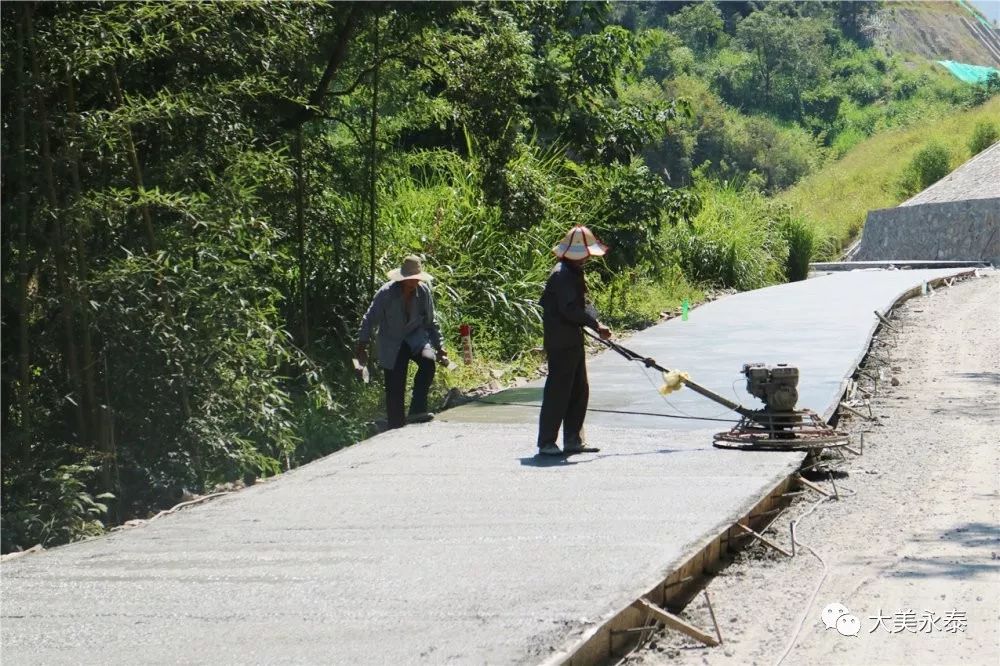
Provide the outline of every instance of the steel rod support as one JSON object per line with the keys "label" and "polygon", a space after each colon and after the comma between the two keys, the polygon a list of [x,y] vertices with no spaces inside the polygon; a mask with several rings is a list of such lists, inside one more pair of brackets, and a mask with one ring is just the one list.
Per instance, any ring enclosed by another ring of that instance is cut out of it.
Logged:
{"label": "steel rod support", "polygon": [[715,630],[719,645],[723,645],[723,640],[719,626],[706,588],[703,592],[705,599]]}
{"label": "steel rod support", "polygon": [[756,538],[766,545],[779,552],[791,558],[792,554],[786,550],[750,528],[737,522],[735,526],[744,530],[748,533],[748,536],[752,536]]}

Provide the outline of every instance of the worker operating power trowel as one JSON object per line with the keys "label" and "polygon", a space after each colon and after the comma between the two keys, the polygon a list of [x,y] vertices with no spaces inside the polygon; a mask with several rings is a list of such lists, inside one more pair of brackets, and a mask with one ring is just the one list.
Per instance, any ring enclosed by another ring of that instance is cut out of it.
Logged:
{"label": "worker operating power trowel", "polygon": [[[747,392],[763,403],[763,409],[749,409],[695,382],[685,373],[665,368],[656,362],[611,341],[611,330],[598,321],[597,313],[588,301],[583,267],[590,258],[606,255],[607,249],[586,226],[574,226],[552,250],[559,261],[550,273],[540,302],[543,310],[544,346],[548,359],[548,374],[544,388],[537,443],[539,455],[558,456],[600,451],[584,440],[583,426],[589,401],[589,393],[584,342],[584,333],[630,360],[662,372],[664,384],[660,390],[664,395],[684,387],[732,410],[743,417],[731,430],[715,434],[715,447],[748,450],[804,450],[816,452],[824,448],[844,446],[849,442],[847,436],[831,427],[812,410],[797,408],[799,371],[782,363],[772,368],[761,363],[746,363],[741,370],[747,381]],[[561,427],[563,432],[563,450],[556,444]]]}
{"label": "worker operating power trowel", "polygon": [[[587,376],[583,327],[591,327],[604,340],[610,340],[611,330],[598,321],[596,311],[587,299],[587,290],[583,268],[591,257],[603,256],[607,249],[586,226],[574,226],[552,250],[558,262],[549,275],[540,302],[543,311],[544,347],[548,360],[548,373],[544,389],[537,442],[539,455],[556,456],[599,451],[584,441],[583,427],[589,400],[589,385]],[[563,450],[556,444],[561,427],[563,434]]]}

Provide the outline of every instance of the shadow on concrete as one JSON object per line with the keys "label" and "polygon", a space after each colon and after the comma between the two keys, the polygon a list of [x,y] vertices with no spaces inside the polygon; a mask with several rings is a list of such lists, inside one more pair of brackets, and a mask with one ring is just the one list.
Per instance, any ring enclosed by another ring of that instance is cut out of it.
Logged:
{"label": "shadow on concrete", "polygon": [[521,466],[544,467],[554,467],[592,462],[607,458],[628,457],[668,454],[684,451],[681,449],[660,449],[652,451],[645,451],[621,453],[613,453],[593,454],[583,458],[579,455],[569,456],[556,456],[538,455],[520,458]]}
{"label": "shadow on concrete", "polygon": [[963,580],[969,580],[984,577],[994,578],[1000,571],[1000,567],[995,561],[983,562],[966,562],[952,561],[936,558],[921,558],[906,558],[899,564],[900,570],[891,573],[892,577],[921,579],[926,578],[949,578]]}
{"label": "shadow on concrete", "polygon": [[929,410],[930,415],[939,415],[948,418],[965,418],[985,424],[989,424],[996,420],[1000,414],[996,409],[994,405],[983,399],[983,395],[972,398],[953,398],[941,397],[939,406]]}
{"label": "shadow on concrete", "polygon": [[[683,450],[679,449],[672,449],[667,448],[651,451],[646,451],[623,453],[607,453],[595,455],[593,459],[620,457],[628,457],[652,455],[666,454],[680,452]],[[689,451],[694,449],[688,449]]]}
{"label": "shadow on concrete", "polygon": [[541,455],[535,455],[533,456],[520,458],[520,462],[522,466],[539,467],[557,467],[574,465],[586,462],[592,462],[594,459],[589,459],[573,460],[569,457]]}

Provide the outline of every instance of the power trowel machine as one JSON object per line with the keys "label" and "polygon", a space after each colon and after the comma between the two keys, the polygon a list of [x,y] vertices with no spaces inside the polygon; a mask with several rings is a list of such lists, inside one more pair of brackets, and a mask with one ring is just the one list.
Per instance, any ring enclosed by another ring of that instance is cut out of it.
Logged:
{"label": "power trowel machine", "polygon": [[746,391],[764,404],[763,409],[751,410],[694,382],[684,373],[662,367],[654,359],[644,357],[611,341],[602,339],[588,330],[584,329],[588,335],[631,361],[636,361],[662,372],[665,384],[660,393],[666,394],[683,386],[741,415],[740,421],[728,431],[714,434],[714,446],[721,448],[748,450],[796,450],[816,452],[820,449],[846,446],[849,441],[848,436],[830,426],[812,410],[797,409],[799,369],[782,364],[768,366],[762,363],[748,363],[743,366],[742,373],[746,379]]}

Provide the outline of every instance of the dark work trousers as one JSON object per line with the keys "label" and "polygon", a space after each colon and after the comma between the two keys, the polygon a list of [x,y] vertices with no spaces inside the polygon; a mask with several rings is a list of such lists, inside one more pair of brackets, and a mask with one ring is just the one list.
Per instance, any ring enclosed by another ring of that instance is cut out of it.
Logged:
{"label": "dark work trousers", "polygon": [[576,446],[582,444],[581,433],[589,400],[589,391],[584,346],[547,351],[548,363],[548,373],[545,385],[539,423],[538,445],[555,444],[562,424],[564,446]]}
{"label": "dark work trousers", "polygon": [[400,347],[393,369],[384,369],[388,428],[398,428],[405,425],[404,398],[409,363],[411,359],[417,364],[418,368],[414,381],[413,391],[409,412],[411,416],[417,414],[427,412],[427,404],[428,392],[435,374],[435,361],[418,355],[414,356],[408,345],[404,341]]}

